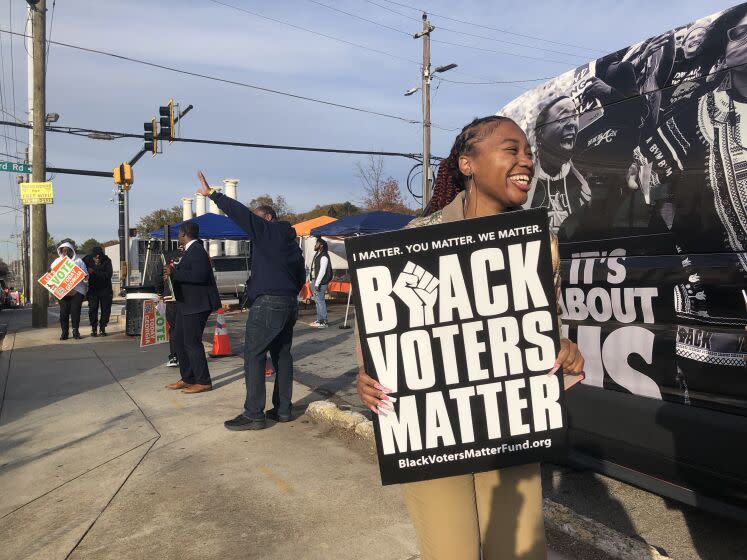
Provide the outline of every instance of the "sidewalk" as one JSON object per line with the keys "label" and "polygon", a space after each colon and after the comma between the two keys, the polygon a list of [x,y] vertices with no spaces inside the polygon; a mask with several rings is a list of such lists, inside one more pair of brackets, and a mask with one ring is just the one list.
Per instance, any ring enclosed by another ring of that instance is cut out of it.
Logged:
{"label": "sidewalk", "polygon": [[[210,361],[215,391],[194,396],[168,391],[163,386],[179,377],[174,369],[162,367],[167,351],[163,346],[140,350],[135,339],[123,335],[121,325],[112,325],[112,337],[59,343],[57,328],[8,334],[0,360],[0,394],[4,392],[0,421],[0,543],[0,558],[180,558],[284,558],[315,559],[342,558],[411,559],[417,557],[414,535],[396,487],[381,488],[375,464],[334,438],[326,438],[304,418],[257,432],[229,432],[221,423],[241,411],[244,389],[240,357]],[[315,398],[304,384],[294,386],[294,399],[301,406]],[[22,324],[25,310],[14,316],[4,313],[0,321]]]}

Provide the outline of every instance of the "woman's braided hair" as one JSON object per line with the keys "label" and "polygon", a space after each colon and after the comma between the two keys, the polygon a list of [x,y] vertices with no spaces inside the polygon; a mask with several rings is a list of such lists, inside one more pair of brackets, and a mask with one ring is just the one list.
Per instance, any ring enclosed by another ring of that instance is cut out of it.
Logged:
{"label": "woman's braided hair", "polygon": [[427,215],[440,210],[452,202],[459,193],[465,189],[465,177],[459,169],[459,157],[466,154],[471,154],[476,143],[486,137],[504,121],[515,122],[510,118],[502,116],[489,116],[475,119],[463,128],[456,138],[448,157],[440,162],[433,194],[427,210]]}

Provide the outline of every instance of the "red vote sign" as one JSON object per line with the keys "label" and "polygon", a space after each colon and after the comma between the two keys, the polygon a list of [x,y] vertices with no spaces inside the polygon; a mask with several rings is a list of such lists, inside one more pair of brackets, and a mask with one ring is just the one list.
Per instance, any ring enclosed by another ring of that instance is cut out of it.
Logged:
{"label": "red vote sign", "polygon": [[86,273],[69,258],[65,257],[52,268],[51,271],[42,276],[39,281],[55,298],[62,299],[81,282],[85,279]]}

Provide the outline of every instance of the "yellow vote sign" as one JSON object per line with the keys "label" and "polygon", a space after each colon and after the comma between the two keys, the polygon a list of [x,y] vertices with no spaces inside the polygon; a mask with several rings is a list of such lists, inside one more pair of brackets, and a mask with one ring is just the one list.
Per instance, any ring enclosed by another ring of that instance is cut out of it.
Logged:
{"label": "yellow vote sign", "polygon": [[30,182],[28,183],[21,183],[20,186],[21,201],[23,205],[46,204],[53,204],[53,186],[52,182]]}

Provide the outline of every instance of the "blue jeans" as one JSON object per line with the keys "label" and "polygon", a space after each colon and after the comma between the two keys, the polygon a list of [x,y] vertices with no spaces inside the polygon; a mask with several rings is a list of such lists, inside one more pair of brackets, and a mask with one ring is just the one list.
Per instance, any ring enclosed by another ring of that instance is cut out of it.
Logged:
{"label": "blue jeans", "polygon": [[327,323],[327,308],[325,298],[325,294],[329,285],[324,284],[315,289],[314,298],[316,306],[317,322],[322,323]]}
{"label": "blue jeans", "polygon": [[255,300],[250,308],[245,331],[244,362],[246,389],[247,393],[244,408],[244,415],[248,418],[257,420],[266,418],[264,412],[266,397],[264,367],[267,351],[269,350],[276,377],[272,399],[274,409],[282,416],[290,416],[292,407],[293,361],[290,351],[292,345],[293,329],[298,316],[298,302],[296,296],[282,296],[262,295]]}

